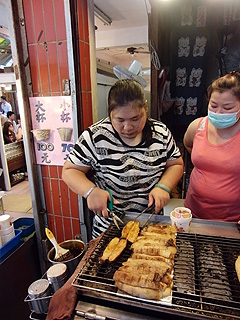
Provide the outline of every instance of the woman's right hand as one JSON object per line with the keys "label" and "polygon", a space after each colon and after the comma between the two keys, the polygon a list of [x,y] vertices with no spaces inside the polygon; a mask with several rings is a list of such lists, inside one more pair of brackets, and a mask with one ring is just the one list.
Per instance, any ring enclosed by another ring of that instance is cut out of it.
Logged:
{"label": "woman's right hand", "polygon": [[102,189],[97,187],[91,193],[87,199],[87,202],[88,208],[96,214],[102,216],[107,219],[109,217],[107,209],[107,202],[111,200],[108,192]]}

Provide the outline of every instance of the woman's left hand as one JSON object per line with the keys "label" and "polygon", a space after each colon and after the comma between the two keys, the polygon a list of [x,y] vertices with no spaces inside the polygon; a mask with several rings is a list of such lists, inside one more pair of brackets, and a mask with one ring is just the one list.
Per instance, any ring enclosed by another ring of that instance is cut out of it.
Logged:
{"label": "woman's left hand", "polygon": [[154,187],[156,188],[153,188],[149,195],[149,200],[148,207],[150,207],[155,201],[155,213],[158,214],[161,210],[163,207],[167,205],[170,199],[170,196],[168,192],[160,188]]}
{"label": "woman's left hand", "polygon": [[[161,177],[161,179],[157,182],[160,184],[166,185],[168,188],[172,190],[177,184],[181,177],[183,173],[183,162],[182,157],[177,158],[179,159],[171,160],[167,160],[166,164],[166,168],[164,173]],[[160,212],[163,207],[167,205],[170,199],[170,194],[166,191],[165,190],[158,187],[154,187],[149,194],[149,198],[148,207],[152,205],[155,201],[155,213],[157,214]]]}

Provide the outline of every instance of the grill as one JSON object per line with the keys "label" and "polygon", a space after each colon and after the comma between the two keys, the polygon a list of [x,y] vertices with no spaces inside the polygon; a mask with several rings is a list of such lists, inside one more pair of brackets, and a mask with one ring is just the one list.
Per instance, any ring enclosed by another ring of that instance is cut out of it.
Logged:
{"label": "grill", "polygon": [[177,246],[178,250],[175,257],[174,272],[174,286],[172,292],[172,296],[162,301],[147,300],[135,297],[119,292],[114,283],[113,278],[114,273],[121,265],[125,261],[129,258],[132,253],[129,244],[120,257],[115,263],[99,265],[99,260],[106,246],[113,237],[120,237],[120,232],[114,225],[110,225],[95,249],[92,255],[74,280],[73,285],[77,287],[80,295],[85,296],[98,298],[98,300],[115,302],[121,305],[130,305],[134,307],[153,311],[157,314],[158,312],[181,316],[185,318],[198,319],[240,319],[240,287],[235,270],[235,261],[240,253],[240,239],[194,234],[196,233],[177,233]]}

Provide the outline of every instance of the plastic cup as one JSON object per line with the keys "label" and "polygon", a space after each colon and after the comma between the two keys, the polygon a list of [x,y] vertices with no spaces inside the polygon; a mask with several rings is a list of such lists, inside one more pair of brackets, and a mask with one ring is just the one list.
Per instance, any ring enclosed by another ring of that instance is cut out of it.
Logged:
{"label": "plastic cup", "polygon": [[0,230],[7,229],[12,226],[11,217],[10,215],[6,214],[2,215],[0,215]]}
{"label": "plastic cup", "polygon": [[0,235],[3,236],[7,236],[7,235],[12,233],[13,231],[14,233],[14,227],[12,224],[9,228],[1,229],[0,230]]}
{"label": "plastic cup", "polygon": [[179,208],[175,208],[170,214],[171,221],[173,226],[177,229],[178,232],[187,232],[190,230],[190,226],[192,218],[191,210],[187,208],[183,207],[177,207]]}
{"label": "plastic cup", "polygon": [[13,238],[15,237],[15,230],[12,231],[12,232],[6,235],[1,235],[2,245],[3,245],[5,244]]}

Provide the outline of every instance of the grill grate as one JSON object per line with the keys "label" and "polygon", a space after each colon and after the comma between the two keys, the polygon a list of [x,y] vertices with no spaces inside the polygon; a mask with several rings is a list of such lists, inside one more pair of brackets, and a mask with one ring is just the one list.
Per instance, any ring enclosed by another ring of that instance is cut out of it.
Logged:
{"label": "grill grate", "polygon": [[192,318],[201,319],[240,319],[240,287],[235,270],[235,261],[240,253],[240,239],[234,239],[199,235],[187,233],[178,233],[177,238],[177,246],[178,250],[175,257],[174,274],[174,286],[172,292],[172,299],[171,303],[165,303],[142,299],[118,293],[113,280],[113,273],[131,256],[130,243],[116,262],[111,264],[99,264],[99,260],[106,246],[113,237],[120,237],[120,231],[112,224],[105,233],[96,248],[94,252],[73,282],[73,285],[79,289],[79,293],[84,295],[97,296],[104,299],[117,299],[118,302],[126,304],[134,304],[138,305],[139,301],[146,308],[167,312],[177,312]]}
{"label": "grill grate", "polygon": [[177,243],[178,251],[175,258],[173,295],[172,304],[180,310],[191,307],[195,309],[194,313],[201,314],[217,319],[240,319],[240,287],[235,270],[235,261],[240,253],[240,240],[219,237],[215,237],[180,233],[177,237]]}

